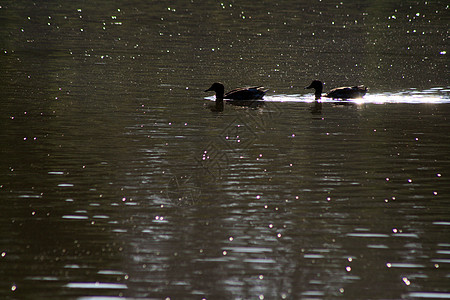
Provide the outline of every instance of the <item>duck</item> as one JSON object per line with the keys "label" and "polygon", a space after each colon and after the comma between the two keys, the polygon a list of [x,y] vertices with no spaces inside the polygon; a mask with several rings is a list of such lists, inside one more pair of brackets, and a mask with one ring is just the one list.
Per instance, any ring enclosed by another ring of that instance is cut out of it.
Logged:
{"label": "duck", "polygon": [[[368,90],[368,88],[363,85],[348,87],[341,87],[335,88],[329,91],[325,96],[326,97],[336,99],[350,99],[361,98],[365,95]],[[316,100],[320,99],[322,95],[323,87],[323,83],[319,80],[315,80],[308,86],[304,89],[311,89],[311,88],[315,89],[315,96]]]}
{"label": "duck", "polygon": [[223,103],[224,99],[227,99],[230,104],[247,106],[254,105],[255,102],[261,102],[257,100],[263,100],[263,97],[267,91],[263,86],[248,87],[238,88],[230,91],[224,94],[224,85],[217,82],[212,84],[210,88],[209,88],[204,92],[213,91],[216,93],[216,103]]}

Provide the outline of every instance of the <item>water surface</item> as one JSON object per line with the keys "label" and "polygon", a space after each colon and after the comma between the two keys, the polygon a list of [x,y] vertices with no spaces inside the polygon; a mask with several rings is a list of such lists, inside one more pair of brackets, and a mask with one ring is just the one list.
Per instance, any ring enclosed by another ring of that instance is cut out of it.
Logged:
{"label": "water surface", "polygon": [[[85,3],[8,1],[0,5],[0,107],[0,295],[2,299],[335,299],[379,299],[450,298],[450,183],[448,179],[450,145],[448,59],[448,3],[440,1],[329,1],[233,2],[195,1],[171,4],[135,0],[125,5],[103,1]],[[222,81],[228,90],[241,85],[264,85],[269,89],[264,106],[254,109],[226,105],[224,112],[214,113],[205,108],[215,97],[203,91],[216,81]],[[344,85],[366,84],[370,91],[363,100],[337,101],[327,99],[317,102],[305,87],[315,78],[325,81],[325,90]]]}

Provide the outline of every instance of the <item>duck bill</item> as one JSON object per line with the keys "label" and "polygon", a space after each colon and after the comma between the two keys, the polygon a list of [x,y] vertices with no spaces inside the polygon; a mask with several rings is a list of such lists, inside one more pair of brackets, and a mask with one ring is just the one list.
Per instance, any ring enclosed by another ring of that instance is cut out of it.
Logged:
{"label": "duck bill", "polygon": [[210,88],[204,91],[205,92],[212,91],[212,89]]}
{"label": "duck bill", "polygon": [[313,88],[311,85],[304,88],[305,89],[309,89]]}

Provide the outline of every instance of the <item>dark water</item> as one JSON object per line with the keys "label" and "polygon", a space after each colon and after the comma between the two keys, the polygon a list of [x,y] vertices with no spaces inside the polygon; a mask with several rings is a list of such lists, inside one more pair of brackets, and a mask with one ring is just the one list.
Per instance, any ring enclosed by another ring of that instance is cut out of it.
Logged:
{"label": "dark water", "polygon": [[[331,1],[234,2],[194,1],[173,4],[148,1],[113,2],[7,1],[0,4],[0,299],[285,299],[381,299],[450,298],[450,110],[448,62],[449,5],[444,1]],[[222,81],[228,89],[247,84],[267,85],[266,105],[257,109],[226,106],[223,113],[213,113],[204,107],[214,97],[203,92],[213,81]],[[325,90],[341,85],[366,84],[370,89],[364,101],[314,103],[311,91],[302,89],[317,77],[325,82]]]}

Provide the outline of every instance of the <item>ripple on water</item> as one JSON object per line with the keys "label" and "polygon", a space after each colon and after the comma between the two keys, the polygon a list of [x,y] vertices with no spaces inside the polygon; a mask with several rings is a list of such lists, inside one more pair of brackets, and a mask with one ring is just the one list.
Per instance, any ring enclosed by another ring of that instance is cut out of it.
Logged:
{"label": "ripple on water", "polygon": [[450,222],[442,221],[435,221],[434,223],[433,221],[433,225],[437,225],[450,226]]}
{"label": "ripple on water", "polygon": [[372,238],[386,238],[390,236],[386,234],[372,233],[348,233],[347,236],[352,237]]}
{"label": "ripple on water", "polygon": [[229,248],[224,248],[224,250],[240,253],[263,253],[272,252],[274,251],[270,248],[252,247],[227,247]]}
{"label": "ripple on water", "polygon": [[84,297],[76,298],[79,300],[121,300],[125,299],[123,297],[105,296],[88,296]]}
{"label": "ripple on water", "polygon": [[89,218],[87,216],[75,215],[63,215],[62,218],[65,219],[80,220],[84,220]]}
{"label": "ripple on water", "polygon": [[413,293],[409,293],[408,296],[414,298],[418,298],[437,299],[450,299],[450,293],[429,292],[411,292]]}
{"label": "ripple on water", "polygon": [[72,282],[74,283],[69,283],[64,286],[68,288],[83,289],[128,289],[127,285],[123,284],[113,283],[90,282]]}
{"label": "ripple on water", "polygon": [[420,264],[408,263],[387,263],[387,266],[390,268],[425,268],[425,266]]}

